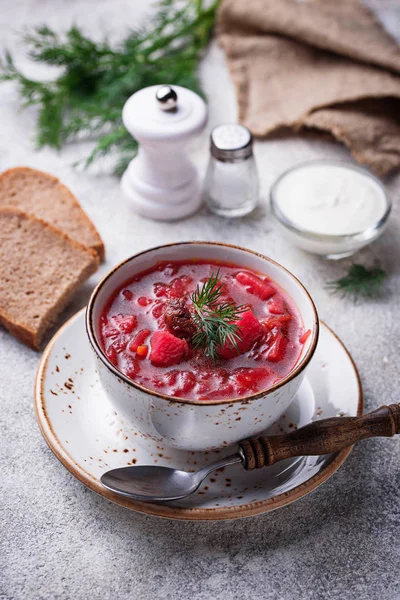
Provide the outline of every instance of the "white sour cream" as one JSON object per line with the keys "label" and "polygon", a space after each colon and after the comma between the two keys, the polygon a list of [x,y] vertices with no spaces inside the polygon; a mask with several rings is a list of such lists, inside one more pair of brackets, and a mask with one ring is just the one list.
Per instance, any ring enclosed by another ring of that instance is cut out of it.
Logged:
{"label": "white sour cream", "polygon": [[274,191],[275,201],[283,215],[298,228],[315,233],[329,235],[342,235],[363,232],[372,227],[383,217],[387,208],[387,201],[383,188],[367,173],[335,164],[316,163],[302,166],[287,173],[278,183]]}

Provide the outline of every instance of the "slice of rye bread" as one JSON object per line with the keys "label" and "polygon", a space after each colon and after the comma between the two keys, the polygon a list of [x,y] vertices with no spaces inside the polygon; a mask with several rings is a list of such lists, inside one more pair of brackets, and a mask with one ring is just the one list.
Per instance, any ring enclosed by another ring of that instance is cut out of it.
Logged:
{"label": "slice of rye bread", "polygon": [[98,268],[99,258],[95,251],[75,242],[47,223],[13,207],[0,207],[0,324],[4,325],[12,334],[31,347],[38,349],[46,332],[55,322],[75,291]]}
{"label": "slice of rye bread", "polygon": [[35,216],[47,222],[63,232],[72,239],[94,250],[98,253],[100,260],[104,260],[104,246],[101,238],[95,227],[80,205],[78,201],[68,188],[55,177],[44,172],[26,167],[17,167],[4,171],[0,176],[0,206],[12,206]]}

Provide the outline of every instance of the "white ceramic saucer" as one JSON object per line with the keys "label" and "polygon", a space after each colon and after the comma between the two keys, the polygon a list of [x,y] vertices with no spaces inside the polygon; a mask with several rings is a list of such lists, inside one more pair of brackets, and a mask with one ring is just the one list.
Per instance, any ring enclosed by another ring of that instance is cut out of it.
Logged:
{"label": "white ceramic saucer", "polygon": [[[238,464],[213,474],[193,496],[183,501],[161,505],[138,502],[117,496],[102,487],[99,478],[106,470],[133,464],[157,464],[189,470],[196,470],[233,450],[228,448],[220,452],[198,453],[173,450],[145,439],[121,419],[112,408],[100,385],[85,330],[84,309],[69,320],[56,334],[47,347],[40,362],[35,385],[35,403],[37,418],[44,437],[53,452],[70,472],[87,486],[110,500],[134,510],[169,518],[205,520],[230,519],[259,514],[288,504],[312,491],[334,473],[345,460],[351,448],[335,455],[301,458],[281,462],[267,469],[247,472]],[[307,372],[307,376],[288,411],[274,427],[273,433],[289,431],[295,426],[299,427],[314,419],[346,414],[353,415],[361,414],[363,406],[362,391],[357,370],[351,357],[341,342],[327,326],[322,324],[318,348]]]}

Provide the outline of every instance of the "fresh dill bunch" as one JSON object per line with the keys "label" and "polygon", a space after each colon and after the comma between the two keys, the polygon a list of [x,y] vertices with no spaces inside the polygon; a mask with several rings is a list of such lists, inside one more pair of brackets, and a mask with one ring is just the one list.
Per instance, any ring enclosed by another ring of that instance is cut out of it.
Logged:
{"label": "fresh dill bunch", "polygon": [[383,283],[387,276],[387,273],[379,267],[368,269],[360,264],[352,264],[346,275],[339,279],[328,283],[327,288],[339,293],[348,294],[355,296],[367,298],[376,296],[381,290]]}
{"label": "fresh dill bunch", "polygon": [[223,285],[220,281],[220,268],[216,273],[212,273],[209,279],[204,283],[202,287],[198,285],[191,297],[194,310],[192,316],[197,328],[197,330],[192,339],[193,346],[196,348],[202,348],[205,355],[215,363],[219,356],[219,349],[227,343],[238,350],[238,341],[240,341],[240,335],[238,327],[234,322],[238,320],[240,316],[246,309],[244,306],[237,306],[234,302],[221,301],[221,297],[223,293]]}
{"label": "fresh dill bunch", "polygon": [[84,162],[86,168],[101,156],[111,155],[117,158],[116,170],[120,175],[137,151],[137,143],[123,127],[121,114],[124,103],[133,93],[147,86],[169,83],[181,85],[201,94],[197,73],[198,63],[209,40],[214,23],[216,10],[220,0],[213,0],[211,4],[205,0],[161,0],[155,16],[142,26],[130,32],[122,42],[114,46],[106,39],[98,43],[87,37],[79,27],[73,26],[62,36],[46,26],[40,26],[24,37],[28,55],[34,61],[59,68],[61,74],[53,80],[44,82],[32,80],[21,72],[15,64],[12,55],[6,51],[0,62],[0,81],[15,81],[18,85],[24,106],[33,105],[38,108],[36,143],[39,148],[47,145],[59,149],[66,143],[84,140],[97,140],[94,149]]}

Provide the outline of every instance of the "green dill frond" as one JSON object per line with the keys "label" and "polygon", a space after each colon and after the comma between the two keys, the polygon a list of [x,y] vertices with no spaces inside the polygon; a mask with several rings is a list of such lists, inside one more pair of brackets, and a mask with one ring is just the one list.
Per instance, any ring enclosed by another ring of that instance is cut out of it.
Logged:
{"label": "green dill frond", "polygon": [[387,277],[387,273],[379,267],[368,269],[360,264],[352,264],[346,275],[339,279],[328,283],[326,287],[334,292],[367,298],[375,296],[381,291],[384,281]]}
{"label": "green dill frond", "polygon": [[198,285],[195,291],[192,295],[192,301],[194,305],[200,309],[208,305],[209,307],[214,305],[218,301],[222,294],[223,289],[223,285],[220,281],[220,269],[218,268],[217,272],[211,275],[208,280],[204,283],[202,287]]}
{"label": "green dill frond", "polygon": [[51,82],[33,81],[26,77],[16,66],[10,53],[6,51],[0,62],[0,81],[13,81],[17,83],[24,105],[36,105],[39,109],[37,125],[37,145],[41,147],[46,145],[59,149],[66,143],[89,139],[98,140],[94,149],[84,162],[85,166],[92,164],[98,157],[108,155],[116,158],[116,169],[120,174],[137,151],[137,144],[123,128],[121,114],[124,103],[133,93],[147,86],[169,83],[181,85],[201,94],[197,73],[198,63],[210,37],[219,0],[215,0],[209,6],[207,0],[189,0],[184,3],[174,0],[163,0],[158,6],[158,11],[153,19],[133,30],[119,44],[111,45],[107,39],[97,42],[87,37],[79,27],[74,25],[64,34],[59,34],[46,25],[38,27],[24,37],[28,56],[36,62],[60,68],[60,74]]}
{"label": "green dill frond", "polygon": [[238,350],[238,343],[240,340],[240,334],[237,326],[235,323],[246,309],[244,306],[238,306],[232,302],[219,302],[223,293],[223,285],[220,281],[220,270],[218,269],[216,273],[211,275],[209,279],[204,283],[202,287],[198,285],[191,297],[194,309],[192,317],[197,327],[197,331],[191,340],[195,348],[202,348],[205,355],[215,363],[219,355],[219,349],[227,343]]}

